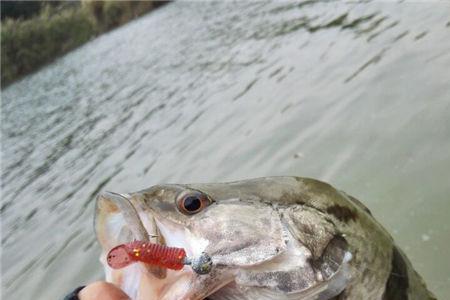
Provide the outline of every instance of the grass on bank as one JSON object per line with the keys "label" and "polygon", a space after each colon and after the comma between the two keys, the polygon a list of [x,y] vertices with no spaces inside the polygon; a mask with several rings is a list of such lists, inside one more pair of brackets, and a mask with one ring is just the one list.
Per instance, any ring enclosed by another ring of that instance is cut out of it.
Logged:
{"label": "grass on bank", "polygon": [[81,4],[56,7],[45,6],[36,17],[25,20],[18,20],[8,19],[1,23],[1,84],[4,86],[24,75],[32,72],[61,55],[83,44],[99,34],[121,25],[149,11],[155,7],[154,2],[150,1],[93,1],[83,0]]}

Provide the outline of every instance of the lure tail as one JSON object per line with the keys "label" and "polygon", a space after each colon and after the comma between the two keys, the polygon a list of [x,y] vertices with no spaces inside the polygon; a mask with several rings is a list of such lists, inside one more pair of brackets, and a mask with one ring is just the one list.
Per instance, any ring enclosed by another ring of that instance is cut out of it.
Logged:
{"label": "lure tail", "polygon": [[123,268],[135,262],[141,262],[152,265],[174,270],[179,270],[183,268],[186,263],[186,255],[185,250],[181,248],[169,247],[148,242],[135,241],[133,242],[119,245],[110,250],[107,256],[107,262],[110,267],[114,269],[118,269]]}

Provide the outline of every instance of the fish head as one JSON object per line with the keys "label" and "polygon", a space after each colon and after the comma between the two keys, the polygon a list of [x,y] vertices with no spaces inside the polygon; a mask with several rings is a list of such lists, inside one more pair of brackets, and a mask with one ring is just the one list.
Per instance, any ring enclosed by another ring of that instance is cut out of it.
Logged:
{"label": "fish head", "polygon": [[[311,262],[312,253],[310,249],[295,237],[296,232],[289,230],[291,222],[284,220],[284,215],[288,216],[293,213],[289,210],[290,205],[279,205],[276,200],[281,197],[282,190],[277,186],[267,189],[265,180],[219,184],[167,185],[157,185],[141,191],[129,194],[103,193],[97,197],[95,224],[96,234],[102,248],[101,260],[104,266],[107,280],[119,286],[133,299],[164,299],[169,300],[214,298],[221,293],[244,293],[248,290],[263,288],[280,292],[303,292],[313,287],[317,287],[319,282]],[[206,253],[212,259],[212,269],[206,274],[199,274],[187,265],[181,270],[168,270],[138,262],[117,270],[110,268],[106,262],[106,253],[116,246],[134,240],[147,241],[167,246],[185,249],[187,257],[195,259]],[[288,276],[290,281],[286,283]]]}

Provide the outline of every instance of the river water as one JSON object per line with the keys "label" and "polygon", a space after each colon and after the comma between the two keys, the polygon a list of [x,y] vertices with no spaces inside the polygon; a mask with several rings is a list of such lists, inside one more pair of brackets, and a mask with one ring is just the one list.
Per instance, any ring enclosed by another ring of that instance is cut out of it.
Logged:
{"label": "river water", "polygon": [[312,3],[281,2],[225,3],[173,3],[98,38],[2,91],[2,209],[2,293],[5,299],[57,299],[76,286],[103,277],[92,226],[94,197],[101,190],[121,192],[134,191],[162,182],[179,183],[224,181],[272,175],[298,175],[325,180],[363,201],[392,234],[440,299],[450,299],[450,260],[447,255],[450,244],[450,3],[441,2]]}

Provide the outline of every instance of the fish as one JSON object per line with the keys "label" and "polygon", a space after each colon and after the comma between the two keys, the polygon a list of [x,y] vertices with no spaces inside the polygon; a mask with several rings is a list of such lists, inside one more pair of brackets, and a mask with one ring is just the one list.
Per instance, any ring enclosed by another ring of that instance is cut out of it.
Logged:
{"label": "fish", "polygon": [[[100,258],[104,268],[106,280],[120,286],[132,300],[201,300],[295,300],[357,299],[374,300],[431,300],[436,298],[427,288],[424,281],[387,231],[372,215],[370,211],[362,202],[324,182],[315,179],[298,177],[266,177],[225,183],[175,184],[159,184],[143,190],[126,194],[104,192],[97,196],[94,222],[96,235],[102,250]],[[156,265],[137,260],[114,269],[108,263],[108,253],[120,245],[144,245],[142,249],[148,249],[145,243],[158,244],[160,248],[177,249],[194,261],[202,261],[206,254],[209,263],[207,268],[199,273],[192,265],[186,264],[170,269],[159,263],[162,258],[151,256]]]}

